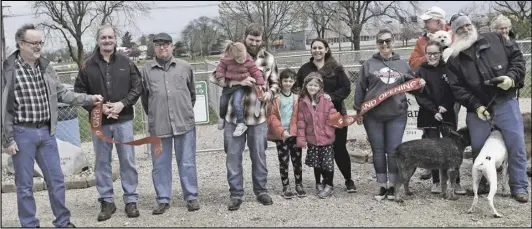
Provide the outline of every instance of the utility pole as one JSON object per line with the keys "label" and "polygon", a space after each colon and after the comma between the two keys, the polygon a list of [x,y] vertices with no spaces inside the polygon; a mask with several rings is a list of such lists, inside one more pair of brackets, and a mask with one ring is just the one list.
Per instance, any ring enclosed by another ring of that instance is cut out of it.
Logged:
{"label": "utility pole", "polygon": [[2,44],[1,51],[1,64],[6,58],[6,47],[5,34],[4,17],[6,17],[3,12],[4,8],[8,8],[12,6],[6,5],[4,6],[2,6],[2,13],[0,18],[1,28],[1,40]]}

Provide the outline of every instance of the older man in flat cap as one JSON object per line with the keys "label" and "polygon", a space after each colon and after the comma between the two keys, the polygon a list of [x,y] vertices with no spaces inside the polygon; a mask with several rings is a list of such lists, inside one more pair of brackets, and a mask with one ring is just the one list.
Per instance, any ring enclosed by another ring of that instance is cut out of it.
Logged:
{"label": "older man in flat cap", "polygon": [[[525,61],[521,52],[516,45],[497,33],[486,33],[479,35],[475,27],[468,16],[461,14],[456,14],[450,20],[451,28],[456,35],[452,46],[453,52],[447,63],[448,71],[447,75],[455,97],[467,110],[466,122],[470,132],[473,155],[477,156],[489,135],[493,127],[498,128],[502,133],[508,152],[508,163],[509,183],[512,196],[516,201],[524,203],[528,202],[528,194],[527,165],[522,117],[516,95],[516,89],[524,87],[525,69]],[[480,194],[489,192],[484,178],[479,187]],[[496,79],[497,84],[492,86],[483,82]]]}
{"label": "older man in flat cap", "polygon": [[153,164],[152,175],[158,206],[152,213],[155,215],[164,214],[170,205],[172,186],[172,152],[174,148],[183,194],[189,211],[195,211],[200,209],[198,198],[198,189],[196,163],[196,137],[195,120],[193,107],[196,99],[194,75],[190,64],[183,60],[172,57],[173,49],[172,38],[166,33],[161,33],[152,38],[156,56],[155,60],[150,61],[145,64],[141,72],[143,89],[141,100],[145,111],[148,116],[149,132],[151,136],[158,136],[162,138],[163,153],[159,157],[155,156],[154,146],[152,146],[152,160]]}

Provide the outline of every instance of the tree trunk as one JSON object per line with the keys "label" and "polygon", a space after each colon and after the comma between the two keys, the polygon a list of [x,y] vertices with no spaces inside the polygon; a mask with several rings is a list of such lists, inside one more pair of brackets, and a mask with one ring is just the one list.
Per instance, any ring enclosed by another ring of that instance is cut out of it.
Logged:
{"label": "tree trunk", "polygon": [[77,58],[76,63],[77,61],[78,70],[80,70],[84,61],[84,50],[83,45],[80,38],[76,40],[77,48]]}

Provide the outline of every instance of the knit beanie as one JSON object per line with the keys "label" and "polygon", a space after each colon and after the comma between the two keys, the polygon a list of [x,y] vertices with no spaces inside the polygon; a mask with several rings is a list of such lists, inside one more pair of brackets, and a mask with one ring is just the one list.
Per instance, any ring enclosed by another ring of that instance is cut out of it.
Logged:
{"label": "knit beanie", "polygon": [[453,33],[456,33],[457,29],[461,27],[462,26],[469,24],[473,24],[472,23],[469,17],[465,15],[460,15],[462,16],[458,16],[456,19],[451,22],[451,26]]}

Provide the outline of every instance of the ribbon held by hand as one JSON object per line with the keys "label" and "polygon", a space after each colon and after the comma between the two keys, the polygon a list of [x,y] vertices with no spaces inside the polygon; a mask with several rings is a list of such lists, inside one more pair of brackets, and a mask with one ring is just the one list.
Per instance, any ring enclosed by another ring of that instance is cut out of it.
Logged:
{"label": "ribbon held by hand", "polygon": [[336,128],[342,128],[350,125],[361,118],[364,114],[378,105],[390,97],[397,94],[404,93],[422,88],[420,84],[421,78],[415,78],[402,84],[392,88],[377,96],[377,97],[364,102],[361,106],[361,109],[359,113],[355,115],[349,115],[343,116],[339,113],[336,113],[329,116],[328,124]]}
{"label": "ribbon held by hand", "polygon": [[103,104],[101,103],[96,105],[91,112],[91,130],[101,139],[109,143],[113,143],[130,145],[134,145],[136,146],[146,144],[153,144],[155,147],[155,156],[158,157],[162,154],[162,148],[161,141],[160,137],[152,136],[136,140],[129,142],[122,143],[103,135],[103,132],[101,130],[103,115],[102,113],[103,109]]}

